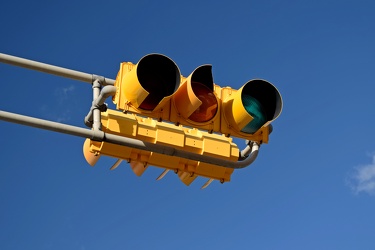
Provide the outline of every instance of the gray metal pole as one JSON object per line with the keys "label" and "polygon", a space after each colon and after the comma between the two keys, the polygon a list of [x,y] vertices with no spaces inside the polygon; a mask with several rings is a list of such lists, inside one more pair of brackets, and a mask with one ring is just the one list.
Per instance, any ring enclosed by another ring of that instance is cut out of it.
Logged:
{"label": "gray metal pole", "polygon": [[103,77],[99,77],[95,75],[73,70],[60,67],[39,62],[26,59],[1,53],[0,54],[0,62],[30,69],[60,76],[65,77],[76,80],[91,83],[93,83],[96,77],[100,78],[103,82],[100,83],[103,85],[114,85],[115,80]]}
{"label": "gray metal pole", "polygon": [[101,112],[98,107],[94,107],[94,102],[96,101],[100,94],[100,85],[98,81],[96,79],[93,83],[93,103],[92,107],[93,123],[93,130],[101,130]]}
{"label": "gray metal pole", "polygon": [[236,169],[246,167],[252,163],[258,155],[259,145],[255,143],[252,147],[252,151],[248,157],[242,161],[234,162],[197,154],[176,149],[172,147],[155,144],[111,134],[106,133],[102,131],[92,130],[55,122],[45,120],[21,115],[3,111],[0,110],[0,120],[2,120],[10,122],[43,129],[76,136],[86,138],[88,138],[99,141],[103,141],[115,144],[153,152],[171,156],[180,157],[193,160]]}

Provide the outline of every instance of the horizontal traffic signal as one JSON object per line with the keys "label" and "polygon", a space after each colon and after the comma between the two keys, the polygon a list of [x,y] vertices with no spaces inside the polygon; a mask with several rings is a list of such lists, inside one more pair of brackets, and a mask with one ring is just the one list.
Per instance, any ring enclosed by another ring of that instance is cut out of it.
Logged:
{"label": "horizontal traffic signal", "polygon": [[[239,150],[236,144],[233,143],[231,138],[226,137],[222,135],[212,134],[163,122],[159,122],[153,119],[137,117],[131,114],[124,114],[119,111],[108,110],[102,113],[101,119],[103,132],[140,140],[151,143],[162,145],[192,153],[213,157],[234,162],[238,161],[239,155]],[[127,161],[136,175],[141,176],[148,166],[154,166],[170,170],[178,174],[182,182],[188,185],[199,176],[226,182],[230,181],[231,174],[233,173],[233,168],[228,168],[208,163],[153,152],[105,142],[102,142],[86,139],[83,147],[83,151],[86,161],[93,167],[102,155],[117,158]]]}
{"label": "horizontal traffic signal", "polygon": [[177,65],[169,58],[160,54],[151,54],[144,57],[135,65],[128,62],[122,63],[115,83],[117,92],[113,99],[117,109],[146,117],[154,118],[160,121],[167,121],[177,125],[182,125],[207,131],[211,133],[218,133],[263,143],[268,143],[269,129],[268,125],[280,115],[282,108],[282,99],[280,93],[271,83],[260,79],[250,80],[238,90],[227,87],[221,87],[214,84],[211,65],[203,65],[194,70],[188,77],[181,76]]}

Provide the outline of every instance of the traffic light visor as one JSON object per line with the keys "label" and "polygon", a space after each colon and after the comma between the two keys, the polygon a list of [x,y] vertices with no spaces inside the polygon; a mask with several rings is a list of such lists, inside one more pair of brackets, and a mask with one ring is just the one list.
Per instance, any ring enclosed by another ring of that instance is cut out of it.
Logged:
{"label": "traffic light visor", "polygon": [[119,73],[120,77],[116,81],[116,85],[120,90],[120,101],[135,108],[147,111],[152,111],[162,107],[165,103],[174,93],[179,88],[181,75],[177,65],[169,58],[160,54],[149,54],[140,59],[138,63],[129,70],[124,70],[121,68]]}
{"label": "traffic light visor", "polygon": [[163,55],[157,54],[151,54],[142,58],[138,64],[137,71],[137,75],[140,83],[145,90],[149,93],[145,100],[141,104],[139,108],[146,110],[154,110],[157,105],[161,102],[163,98],[167,96],[171,96],[177,89],[180,83],[180,74],[179,70],[177,66],[172,60],[167,57]]}
{"label": "traffic light visor", "polygon": [[180,87],[177,91],[173,98],[175,107],[179,113],[183,118],[188,120],[194,123],[202,123],[207,122],[213,119],[217,113],[218,109],[218,101],[214,93],[214,87],[212,73],[212,65],[201,65],[194,70],[183,82]]}
{"label": "traffic light visor", "polygon": [[100,154],[97,154],[91,151],[91,141],[90,139],[86,139],[83,146],[83,153],[86,160],[91,166],[94,166],[96,164],[100,157]]}
{"label": "traffic light visor", "polygon": [[189,119],[195,122],[205,122],[211,120],[215,115],[217,111],[218,107],[218,102],[212,90],[205,85],[199,82],[193,82],[191,83],[195,96],[201,101],[201,105],[189,116]]}
{"label": "traffic light visor", "polygon": [[281,96],[277,89],[270,83],[264,80],[256,79],[247,82],[236,94],[233,99],[232,108],[232,114],[235,124],[240,131],[247,134],[252,134],[259,130],[262,126],[266,125],[278,117],[281,112],[282,106],[282,101]]}

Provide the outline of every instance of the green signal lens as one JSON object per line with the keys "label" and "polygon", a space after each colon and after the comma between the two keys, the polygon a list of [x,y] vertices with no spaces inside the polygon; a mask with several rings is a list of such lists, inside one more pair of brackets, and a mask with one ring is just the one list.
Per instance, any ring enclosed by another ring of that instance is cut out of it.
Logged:
{"label": "green signal lens", "polygon": [[241,130],[242,132],[252,134],[259,130],[267,121],[266,112],[265,114],[264,109],[262,106],[260,102],[250,95],[244,94],[242,97],[243,104],[246,110],[254,119],[249,123]]}

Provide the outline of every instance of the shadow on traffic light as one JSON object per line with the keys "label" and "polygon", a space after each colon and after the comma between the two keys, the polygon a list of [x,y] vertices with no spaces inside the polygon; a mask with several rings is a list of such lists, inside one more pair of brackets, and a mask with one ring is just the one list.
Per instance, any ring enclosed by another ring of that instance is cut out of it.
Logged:
{"label": "shadow on traffic light", "polygon": [[187,119],[193,122],[198,123],[204,123],[209,121],[213,119],[217,113],[218,109],[218,101],[214,93],[214,86],[212,74],[212,65],[202,65],[193,71],[193,73],[183,80],[181,85],[174,95],[173,94],[172,103],[177,111],[179,116],[182,116],[182,118]]}
{"label": "shadow on traffic light", "polygon": [[128,63],[122,63],[115,85],[118,89],[117,97],[114,101],[120,106],[120,109],[125,109],[124,104],[133,108],[148,111],[152,111],[160,109],[168,101],[178,88],[180,84],[180,72],[176,64],[169,58],[160,54],[149,54],[140,59],[140,61],[135,65]]}

